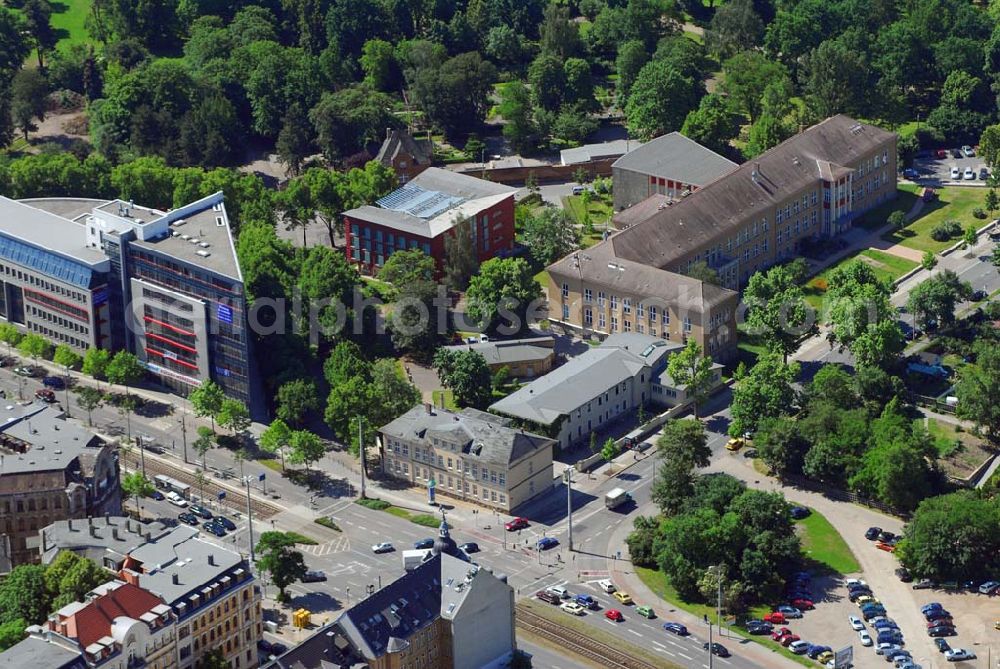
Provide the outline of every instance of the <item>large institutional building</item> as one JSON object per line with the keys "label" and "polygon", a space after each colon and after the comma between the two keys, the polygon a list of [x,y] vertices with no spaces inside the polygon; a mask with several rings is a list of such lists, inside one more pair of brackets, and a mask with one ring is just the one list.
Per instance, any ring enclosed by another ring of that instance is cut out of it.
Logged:
{"label": "large institutional building", "polygon": [[185,393],[209,378],[217,382],[227,394],[251,406],[251,345],[247,324],[245,291],[221,192],[166,213],[129,202],[58,198],[16,201],[0,197],[0,318],[80,351],[91,347],[134,352],[163,384]]}
{"label": "large institutional building", "polygon": [[9,571],[13,566],[39,561],[40,554],[37,546],[39,531],[53,522],[75,519],[79,530],[92,518],[121,512],[121,495],[118,466],[112,449],[94,434],[64,419],[55,408],[15,405],[0,411],[0,573]]}
{"label": "large institutional building", "polygon": [[[575,330],[605,334],[635,331],[682,342],[693,337],[715,360],[726,361],[735,353],[737,292],[754,272],[796,256],[804,239],[834,238],[846,231],[858,216],[896,195],[896,134],[838,115],[819,123],[672,204],[646,208],[648,216],[631,222],[628,228],[589,249],[571,254],[548,267],[551,318]],[[702,262],[716,272],[722,285],[716,286],[685,275]]]}

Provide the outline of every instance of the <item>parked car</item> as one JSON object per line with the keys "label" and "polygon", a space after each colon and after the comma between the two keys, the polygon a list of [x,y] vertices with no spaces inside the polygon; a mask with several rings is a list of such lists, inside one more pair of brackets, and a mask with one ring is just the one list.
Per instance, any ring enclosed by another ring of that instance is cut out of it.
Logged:
{"label": "parked car", "polygon": [[393,545],[389,542],[380,542],[380,543],[372,545],[371,549],[375,554],[386,553],[391,552],[395,550]]}
{"label": "parked car", "polygon": [[895,644],[901,645],[903,642],[903,635],[897,630],[888,630],[877,633],[875,642],[880,645],[884,643]]}
{"label": "parked car", "polygon": [[892,532],[888,531],[883,531],[878,534],[877,541],[885,542],[887,543],[894,539],[896,535]]}
{"label": "parked car", "polygon": [[325,572],[318,570],[311,570],[306,572],[300,580],[302,583],[323,582],[327,580]]}
{"label": "parked car", "polygon": [[478,544],[474,542],[467,542],[458,546],[463,551],[468,554],[476,553],[480,551]]}
{"label": "parked car", "polygon": [[624,617],[620,611],[616,609],[608,609],[604,614],[607,619],[616,622],[620,622],[624,621]]}
{"label": "parked car", "polygon": [[517,517],[507,522],[504,526],[507,531],[513,531],[523,529],[529,527],[530,523],[526,519],[521,517]]}
{"label": "parked car", "polygon": [[420,550],[433,548],[434,542],[434,538],[425,538],[414,542],[414,549]]}
{"label": "parked car", "polygon": [[952,157],[957,158],[962,158],[963,156],[961,150],[956,148],[957,149],[952,149],[951,152]]}
{"label": "parked car", "polygon": [[633,603],[631,596],[626,592],[621,591],[617,591],[613,593],[613,597],[622,604],[628,605]]}
{"label": "parked car", "polygon": [[912,576],[906,567],[901,567],[896,569],[894,573],[901,582],[907,583],[913,581]]}
{"label": "parked car", "polygon": [[808,650],[810,646],[809,642],[801,640],[797,640],[789,644],[788,647],[790,651],[798,655],[805,654]]}
{"label": "parked car", "polygon": [[[721,644],[713,642],[711,645],[711,653],[719,657],[729,657],[730,655],[729,651]],[[710,645],[707,642],[703,644],[703,649],[708,650]]]}
{"label": "parked car", "polygon": [[790,601],[791,605],[801,610],[811,610],[815,609],[815,605],[813,601],[809,599],[798,597]]}
{"label": "parked car", "polygon": [[921,613],[925,615],[929,613],[934,610],[943,610],[943,605],[938,602],[931,602],[921,607]]}
{"label": "parked car", "polygon": [[34,394],[35,398],[47,403],[51,404],[56,402],[56,398],[54,392],[49,389],[37,389]]}
{"label": "parked car", "polygon": [[978,175],[980,180],[987,180],[989,177],[989,171],[986,167],[982,167],[979,171],[979,175]]}
{"label": "parked car", "polygon": [[31,377],[35,376],[35,371],[32,367],[21,366],[14,369],[14,373],[20,376],[27,377]]}
{"label": "parked car", "polygon": [[862,612],[862,617],[866,620],[870,620],[875,617],[884,616],[886,612],[884,607],[876,607]]}
{"label": "parked car", "polygon": [[592,596],[585,594],[577,594],[574,599],[579,604],[589,609],[595,610],[599,608],[599,602]]}
{"label": "parked car", "polygon": [[849,593],[849,601],[855,602],[862,597],[871,596],[872,594],[871,590],[867,588],[861,588],[854,590]]}
{"label": "parked car", "polygon": [[785,637],[792,634],[792,631],[786,627],[782,627],[772,632],[771,637],[773,641],[779,641]]}
{"label": "parked car", "polygon": [[772,624],[781,625],[787,623],[786,617],[781,613],[776,611],[771,613],[770,613],[763,616],[763,620]]}
{"label": "parked car", "polygon": [[816,660],[821,664],[825,664],[834,660],[834,654],[831,649],[831,651],[826,651],[817,656]]}
{"label": "parked car", "polygon": [[950,172],[950,180],[960,180],[960,172],[957,166],[952,166]]}
{"label": "parked car", "polygon": [[745,449],[742,454],[744,458],[756,458],[758,454],[757,450],[753,448]]}
{"label": "parked car", "polygon": [[[866,581],[859,579],[851,578],[844,581],[844,585],[849,589],[857,587],[869,587]],[[876,530],[881,531],[876,528]]]}
{"label": "parked car", "polygon": [[946,618],[950,618],[951,616],[950,612],[943,608],[934,608],[924,613],[925,619],[929,621],[937,619]]}
{"label": "parked car", "polygon": [[179,507],[184,508],[188,506],[188,502],[175,491],[169,491],[166,495],[167,501],[172,504]]}
{"label": "parked car", "polygon": [[863,622],[856,616],[849,616],[849,622],[853,630],[864,630],[865,626]]}
{"label": "parked car", "polygon": [[832,651],[831,647],[822,645],[814,644],[810,644],[806,654],[811,659],[817,659],[821,654],[825,652]]}
{"label": "parked car", "polygon": [[273,645],[268,641],[264,639],[260,639],[257,644],[259,650],[269,656],[272,652]]}
{"label": "parked car", "polygon": [[211,521],[205,521],[202,525],[203,529],[214,535],[219,537],[223,537],[227,534],[224,528]]}
{"label": "parked car", "polygon": [[728,440],[725,447],[727,451],[733,452],[737,451],[745,445],[745,440],[739,437],[735,437]]}
{"label": "parked car", "polygon": [[216,523],[223,527],[229,531],[234,531],[238,528],[235,523],[229,519],[221,515],[217,515],[214,519]]}
{"label": "parked car", "polygon": [[955,627],[951,626],[937,626],[935,627],[929,628],[927,632],[929,637],[940,637],[955,636],[957,633]]}
{"label": "parked car", "polygon": [[935,583],[930,579],[925,578],[921,579],[912,585],[913,590],[927,589],[935,588]]}
{"label": "parked car", "polygon": [[155,500],[160,501],[166,500],[162,492],[154,489],[149,495],[149,497]]}
{"label": "parked car", "polygon": [[675,622],[666,622],[661,626],[664,630],[680,636],[687,636],[689,633],[685,625]]}
{"label": "parked car", "polygon": [[792,606],[783,605],[778,607],[777,606],[777,611],[781,613],[788,619],[793,619],[802,618],[803,616],[802,612],[799,609]]}
{"label": "parked car", "polygon": [[927,629],[940,626],[954,626],[953,619],[949,616],[941,616],[943,617],[932,618],[928,620],[926,625]]}
{"label": "parked car", "polygon": [[902,172],[903,177],[910,180],[915,179],[919,177],[919,173],[916,169],[912,168],[905,168]]}
{"label": "parked car", "polygon": [[934,642],[939,652],[944,653],[951,649],[949,643],[945,639],[941,638],[935,638]]}
{"label": "parked car", "polygon": [[571,598],[571,594],[565,586],[558,585],[556,586],[551,586],[547,588],[548,591],[554,594],[562,599],[567,599]]}
{"label": "parked car", "polygon": [[872,620],[870,624],[876,631],[893,630],[899,630],[898,626],[892,619],[886,618],[877,618]]}
{"label": "parked car", "polygon": [[47,376],[43,378],[42,382],[44,386],[57,390],[61,390],[65,388],[65,382],[63,378],[56,376]]}
{"label": "parked car", "polygon": [[561,604],[562,600],[559,596],[552,593],[547,590],[542,590],[535,593],[536,598],[551,604]]}
{"label": "parked car", "polygon": [[558,539],[551,537],[543,537],[537,541],[537,550],[547,550],[552,548],[558,545],[559,543]]}
{"label": "parked car", "polygon": [[799,636],[793,633],[794,634],[786,635],[778,642],[782,645],[786,647],[795,642],[800,640]]}
{"label": "parked car", "polygon": [[793,506],[790,510],[790,514],[793,519],[803,519],[810,515],[810,512],[808,508],[800,506]]}
{"label": "parked car", "polygon": [[1000,589],[1000,582],[991,580],[986,582],[979,586],[979,594],[990,595],[996,594],[998,589]]}
{"label": "parked car", "polygon": [[749,634],[754,635],[760,635],[771,634],[773,630],[773,625],[763,621],[757,620],[748,622],[746,628]]}
{"label": "parked car", "polygon": [[197,526],[199,522],[198,518],[193,513],[187,512],[183,512],[178,515],[178,519],[186,524],[193,526]]}
{"label": "parked car", "polygon": [[647,605],[640,605],[635,608],[635,612],[640,615],[648,619],[652,619],[656,617],[653,608]]}
{"label": "parked car", "polygon": [[901,646],[897,644],[885,643],[876,645],[875,650],[876,654],[884,656],[888,653],[898,650],[901,650]]}
{"label": "parked car", "polygon": [[974,170],[970,167],[966,167],[963,174],[963,180],[976,180],[976,174]]}
{"label": "parked car", "polygon": [[868,631],[861,629],[858,633],[861,645],[867,647],[873,646],[873,641]]}
{"label": "parked car", "polygon": [[964,157],[974,157],[975,153],[974,149],[970,145],[965,145],[961,147],[961,152]]}
{"label": "parked car", "polygon": [[573,615],[579,616],[584,615],[586,611],[583,607],[576,603],[571,601],[563,603],[560,607],[562,611],[569,613]]}
{"label": "parked car", "polygon": [[956,648],[948,651],[944,653],[945,659],[950,662],[954,662],[975,659],[976,655],[973,652],[963,648]]}
{"label": "parked car", "polygon": [[606,593],[613,593],[616,591],[616,587],[612,581],[608,579],[604,579],[599,581],[598,582],[598,586]]}
{"label": "parked car", "polygon": [[912,662],[912,656],[910,652],[904,649],[902,649],[885,654],[886,660],[893,663],[897,667],[907,662]]}
{"label": "parked car", "polygon": [[212,519],[213,515],[208,509],[198,504],[192,504],[190,507],[190,511],[195,514],[205,519]]}
{"label": "parked car", "polygon": [[279,642],[272,642],[272,656],[279,656],[284,654],[288,651],[288,647],[284,644]]}
{"label": "parked car", "polygon": [[865,538],[872,541],[876,540],[879,536],[882,531],[880,527],[870,527],[865,533]]}
{"label": "parked car", "polygon": [[896,548],[894,543],[879,541],[876,544],[876,548],[887,552],[891,553],[895,552]]}

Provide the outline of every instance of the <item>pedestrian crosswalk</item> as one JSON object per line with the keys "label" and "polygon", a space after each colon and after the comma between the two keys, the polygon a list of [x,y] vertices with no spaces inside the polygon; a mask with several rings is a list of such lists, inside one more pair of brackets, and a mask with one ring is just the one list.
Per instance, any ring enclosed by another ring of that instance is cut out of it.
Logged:
{"label": "pedestrian crosswalk", "polygon": [[320,544],[314,545],[300,546],[301,552],[316,556],[323,556],[350,550],[350,539],[346,536],[341,536],[337,538]]}

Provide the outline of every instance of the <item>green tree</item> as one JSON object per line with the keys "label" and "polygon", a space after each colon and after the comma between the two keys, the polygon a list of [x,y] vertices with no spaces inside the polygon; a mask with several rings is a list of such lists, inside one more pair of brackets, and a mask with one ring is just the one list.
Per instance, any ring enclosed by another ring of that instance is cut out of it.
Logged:
{"label": "green tree", "polygon": [[363,358],[360,347],[353,341],[346,340],[338,343],[327,358],[324,364],[324,377],[332,388],[342,385],[350,379],[356,377],[368,379],[371,373],[371,364]]}
{"label": "green tree", "polygon": [[681,420],[671,420],[664,424],[661,434],[657,441],[657,449],[660,460],[659,471],[653,484],[652,495],[653,500],[665,515],[674,515],[682,509],[687,498],[693,495],[696,478],[693,470],[697,467],[705,467],[710,463],[711,451],[707,445],[707,439],[703,425],[697,419],[685,419]]}
{"label": "green tree", "polygon": [[629,133],[634,136],[646,140],[681,128],[687,115],[697,107],[704,92],[704,83],[680,73],[669,63],[656,59],[643,66],[634,82],[624,109]]}
{"label": "green tree", "polygon": [[993,218],[993,213],[999,209],[1000,209],[1000,199],[998,197],[995,189],[991,187],[987,192],[984,202],[984,207],[989,214],[991,221]]}
{"label": "green tree", "polygon": [[214,436],[215,430],[215,421],[221,410],[225,396],[221,387],[210,379],[205,381],[190,393],[188,399],[197,417],[210,417],[212,426],[211,431]]}
{"label": "green tree", "polygon": [[279,589],[279,601],[287,600],[286,590],[288,586],[304,577],[307,569],[302,553],[295,550],[295,542],[293,537],[283,532],[268,531],[261,534],[257,546],[257,564],[258,568],[269,573],[271,580]]}
{"label": "green tree", "polygon": [[713,268],[705,261],[696,261],[687,270],[685,275],[697,280],[714,285],[721,285],[721,279],[717,271]]}
{"label": "green tree", "polygon": [[365,42],[359,62],[364,75],[364,83],[372,89],[387,92],[395,91],[402,77],[396,57],[395,48],[391,43],[380,39],[372,39]]}
{"label": "green tree", "polygon": [[84,355],[82,365],[82,372],[90,376],[98,381],[106,377],[107,368],[111,358],[111,354],[108,350],[89,347]]}
{"label": "green tree", "polygon": [[455,351],[442,348],[434,355],[433,364],[443,385],[453,391],[457,403],[462,406],[468,406],[484,410],[492,401],[491,382],[491,374],[485,358],[477,351]]}
{"label": "green tree", "polygon": [[471,278],[479,267],[478,259],[471,235],[471,222],[466,219],[457,222],[450,234],[446,235],[444,242],[445,256],[443,266],[446,282],[449,288],[456,290],[465,290],[468,286]]}
{"label": "green tree", "polygon": [[860,400],[852,378],[841,365],[828,363],[822,366],[815,374],[806,391],[806,398],[809,403],[821,402],[847,409],[856,408],[859,404]]}
{"label": "green tree", "polygon": [[46,108],[46,97],[48,93],[48,86],[44,77],[39,71],[32,69],[24,69],[17,72],[14,76],[10,86],[10,113],[14,124],[23,134],[24,140],[28,141],[28,133],[36,129],[34,119],[44,120]]}
{"label": "green tree", "polygon": [[493,83],[498,79],[496,69],[493,64],[483,60],[477,52],[461,53],[446,61],[438,68],[423,68],[418,71],[413,83],[413,92],[429,120],[450,136],[477,128],[486,117]]}
{"label": "green tree", "polygon": [[843,39],[829,39],[820,44],[806,59],[804,66],[805,74],[803,88],[809,105],[821,118],[838,113],[850,113],[856,115],[868,107],[867,97],[870,93],[864,73],[869,72],[870,68],[864,56]]}
{"label": "green tree", "polygon": [[309,115],[316,132],[316,141],[328,161],[335,161],[364,149],[365,143],[384,139],[385,128],[398,127],[399,123],[391,113],[392,99],[386,95],[363,85],[356,85],[323,94],[318,103],[310,110]]}
{"label": "green tree", "polygon": [[18,345],[18,349],[21,354],[31,358],[33,363],[37,363],[39,358],[45,359],[51,356],[53,348],[52,343],[47,339],[41,335],[34,333],[28,333],[23,337]]}
{"label": "green tree", "polygon": [[769,114],[762,113],[749,129],[748,139],[744,154],[749,158],[757,156],[776,146],[793,134],[793,130],[781,120]]}
{"label": "green tree", "polygon": [[12,620],[0,623],[0,652],[7,650],[25,638],[25,629],[29,626],[22,618],[16,618]]}
{"label": "green tree", "polygon": [[979,154],[990,167],[991,171],[995,171],[1000,161],[1000,125],[990,125],[984,129],[980,137],[979,144]]}
{"label": "green tree", "polygon": [[307,114],[300,104],[296,103],[289,107],[283,118],[275,147],[279,160],[285,165],[286,173],[296,176],[300,174],[304,162],[313,152],[315,133]]}
{"label": "green tree", "polygon": [[554,112],[558,110],[564,100],[564,92],[566,85],[566,74],[563,64],[563,60],[552,54],[542,52],[531,64],[528,71],[528,77],[535,105],[542,109]]}
{"label": "green tree", "polygon": [[802,336],[814,325],[814,313],[807,303],[795,268],[789,265],[777,265],[765,271],[756,272],[751,276],[744,293],[744,300],[748,307],[746,319],[750,331],[765,341],[770,350],[778,352],[786,363],[789,355],[797,349]]}
{"label": "green tree", "polygon": [[7,322],[2,322],[0,325],[0,341],[6,344],[8,357],[12,352],[12,347],[18,346],[23,338],[23,334],[14,324]]}
{"label": "green tree", "polygon": [[68,371],[77,367],[82,363],[82,357],[66,344],[60,344],[55,349],[53,356],[53,362]]}
{"label": "green tree", "polygon": [[739,135],[739,121],[732,108],[731,104],[726,97],[716,94],[709,94],[702,98],[697,109],[692,110],[687,116],[681,129],[682,134],[710,149],[724,155],[731,152],[732,148],[730,142]]}
{"label": "green tree", "polygon": [[519,151],[529,151],[537,141],[538,129],[534,119],[535,111],[530,90],[521,80],[513,80],[503,87],[500,92],[500,102],[498,110],[505,122],[503,129],[503,136]]}
{"label": "green tree", "polygon": [[907,309],[913,314],[925,330],[932,320],[941,325],[949,325],[955,321],[955,308],[958,302],[969,298],[972,293],[972,287],[968,282],[964,282],[951,270],[945,270],[918,284],[911,290],[907,302]]}
{"label": "green tree", "polygon": [[530,250],[532,256],[541,266],[546,266],[565,256],[579,245],[579,233],[568,217],[564,210],[552,207],[547,207],[536,213],[528,216],[524,223],[523,232],[524,243]]}
{"label": "green tree", "polygon": [[756,122],[763,110],[763,92],[769,86],[792,93],[792,82],[787,68],[781,63],[770,59],[759,51],[753,50],[736,54],[723,63],[724,78],[720,85],[721,92],[727,96],[736,110],[747,116],[751,123]]}
{"label": "green tree", "polygon": [[306,379],[297,379],[281,385],[277,392],[275,414],[279,420],[283,420],[288,424],[296,427],[300,426],[304,417],[309,412],[320,408],[320,400],[318,391],[314,382]]}
{"label": "green tree", "polygon": [[937,263],[936,257],[933,251],[928,250],[924,252],[921,261],[921,267],[926,270],[929,271],[935,267]]}
{"label": "green tree", "polygon": [[231,666],[229,662],[225,657],[221,648],[215,648],[205,654],[200,661],[198,665],[199,669],[227,669]]}
{"label": "green tree", "polygon": [[271,422],[266,429],[262,432],[258,442],[261,449],[268,453],[277,454],[281,457],[282,472],[285,468],[284,461],[284,453],[290,442],[292,431],[284,421],[279,418]]}
{"label": "green tree", "polygon": [[651,59],[645,44],[638,40],[630,40],[620,45],[615,62],[616,70],[618,77],[618,93],[621,101],[627,100],[631,88],[643,66]]}
{"label": "green tree", "polygon": [[394,346],[419,361],[428,361],[433,355],[443,335],[447,334],[448,326],[447,313],[438,306],[446,304],[444,290],[435,283],[424,279],[417,279],[403,285],[392,308],[392,312],[389,319],[390,335]]}
{"label": "green tree", "polygon": [[601,456],[605,461],[610,463],[620,452],[620,450],[614,439],[609,437],[604,443],[601,449]]}
{"label": "green tree", "polygon": [[104,395],[99,389],[89,386],[82,386],[74,390],[78,396],[76,401],[78,406],[87,412],[88,420],[88,426],[92,426],[92,411],[102,406],[104,402]]}
{"label": "green tree", "polygon": [[131,386],[135,385],[143,376],[146,369],[136,356],[126,351],[119,351],[112,357],[105,370],[106,375],[110,383],[125,386],[127,396]]}
{"label": "green tree", "polygon": [[121,477],[121,487],[123,495],[126,499],[130,497],[135,500],[137,518],[139,516],[139,504],[141,498],[151,495],[155,488],[152,483],[142,472],[137,471]]}
{"label": "green tree", "polygon": [[396,294],[407,285],[419,281],[432,281],[436,272],[435,260],[421,250],[415,248],[407,250],[396,251],[386,259],[378,274],[379,279],[393,285]]}
{"label": "green tree", "polygon": [[26,27],[33,41],[37,56],[39,70],[45,71],[44,54],[54,48],[58,40],[58,36],[51,23],[52,8],[47,0],[27,0],[22,7]]}
{"label": "green tree", "polygon": [[12,9],[5,6],[0,8],[0,80],[6,83],[13,74],[21,69],[23,63],[29,54],[31,48],[28,41],[28,34],[22,17]]}
{"label": "green tree", "polygon": [[19,618],[31,624],[42,624],[50,613],[52,599],[47,593],[45,581],[45,566],[30,564],[15,567],[0,585],[0,620],[9,621]]}
{"label": "green tree", "polygon": [[[365,419],[375,400],[372,396],[369,381],[361,376],[353,376],[336,385],[331,385],[324,414],[324,419],[340,442],[349,445],[352,452],[357,453],[360,446],[358,442],[358,417]],[[371,443],[377,427],[372,425],[370,421],[362,420],[365,443]]]}
{"label": "green tree", "polygon": [[[905,536],[897,552],[901,562],[918,577],[958,581],[975,578],[982,573],[993,573],[1000,565],[1000,514],[998,510],[998,498],[981,496],[974,491],[961,491],[926,499],[918,506],[907,526]],[[942,537],[963,536],[961,543],[943,541]]]}
{"label": "green tree", "polygon": [[770,471],[780,477],[789,474],[801,473],[805,455],[810,445],[800,436],[795,420],[785,416],[762,418],[758,423],[753,444],[761,461],[765,463]]}
{"label": "green tree", "polygon": [[583,51],[579,33],[579,25],[572,20],[568,8],[550,2],[545,8],[540,29],[540,45],[542,53],[549,54],[565,60]]}
{"label": "green tree", "polygon": [[691,400],[694,417],[698,417],[698,405],[706,399],[715,382],[716,375],[712,368],[713,362],[710,356],[704,356],[701,348],[695,340],[691,337],[682,350],[672,354],[668,362],[667,370],[670,377],[677,386],[684,388],[686,396]]}
{"label": "green tree", "polygon": [[247,406],[241,401],[227,397],[223,401],[219,411],[218,418],[220,425],[228,429],[235,435],[239,435],[245,432],[251,426],[251,421]]}
{"label": "green tree", "polygon": [[754,2],[750,0],[732,0],[716,10],[705,34],[705,43],[710,52],[723,59],[740,52],[753,49],[762,44],[764,32],[764,26],[759,15],[754,10]]}
{"label": "green tree", "polygon": [[909,443],[889,442],[871,447],[863,454],[859,468],[849,480],[849,486],[863,495],[880,501],[898,511],[907,513],[916,508],[920,501],[929,496],[932,490],[932,473],[928,465],[927,453]]}
{"label": "green tree", "polygon": [[973,421],[994,444],[1000,443],[1000,404],[995,401],[1000,388],[1000,350],[989,341],[978,341],[974,348],[975,362],[964,365],[958,370],[958,381],[954,390],[958,400],[956,412],[959,417]]}
{"label": "green tree", "polygon": [[468,306],[467,312],[472,321],[491,331],[502,329],[518,332],[527,327],[527,312],[541,296],[541,290],[528,263],[523,258],[493,258],[480,265],[479,273],[471,279],[466,295]]}
{"label": "green tree", "polygon": [[767,418],[774,418],[791,414],[796,400],[796,392],[793,386],[797,379],[800,369],[797,363],[788,364],[782,361],[778,354],[772,352],[758,358],[756,363],[747,374],[738,379],[734,388],[731,406],[732,420],[729,427],[729,434],[734,437],[755,433],[761,421]]}
{"label": "green tree", "polygon": [[215,437],[215,431],[205,426],[198,426],[197,431],[197,436],[192,445],[202,460],[202,469],[206,469],[206,455],[209,450],[214,447]]}
{"label": "green tree", "polygon": [[296,430],[291,433],[288,440],[289,460],[292,464],[304,464],[307,470],[312,463],[316,462],[322,458],[326,451],[324,444],[318,436],[307,430]]}

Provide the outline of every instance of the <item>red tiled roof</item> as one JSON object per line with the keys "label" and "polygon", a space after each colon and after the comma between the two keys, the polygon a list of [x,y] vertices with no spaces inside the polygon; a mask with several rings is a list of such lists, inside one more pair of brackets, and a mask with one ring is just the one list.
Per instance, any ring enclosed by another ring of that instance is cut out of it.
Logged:
{"label": "red tiled roof", "polygon": [[94,600],[69,618],[75,619],[78,640],[84,648],[110,633],[112,623],[116,617],[124,616],[136,619],[156,606],[163,603],[159,597],[135,585],[125,583],[114,590]]}

